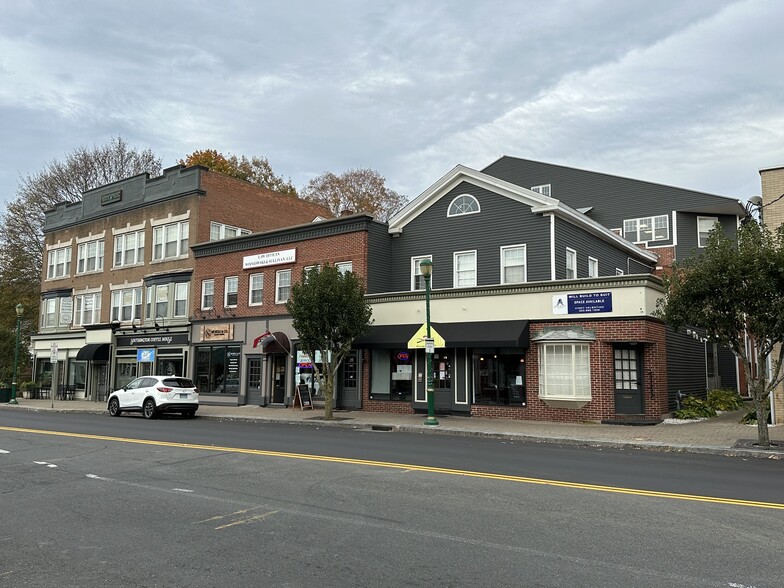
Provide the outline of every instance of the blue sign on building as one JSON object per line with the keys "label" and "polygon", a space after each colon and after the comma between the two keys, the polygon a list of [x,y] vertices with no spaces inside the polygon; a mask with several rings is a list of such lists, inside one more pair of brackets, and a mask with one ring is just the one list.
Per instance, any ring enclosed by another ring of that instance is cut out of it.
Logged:
{"label": "blue sign on building", "polygon": [[591,313],[608,312],[612,311],[612,292],[598,292],[596,293],[588,293],[570,294],[567,296],[568,314],[576,314]]}
{"label": "blue sign on building", "polygon": [[154,347],[149,349],[137,349],[137,361],[144,363],[151,363],[155,361],[155,351]]}

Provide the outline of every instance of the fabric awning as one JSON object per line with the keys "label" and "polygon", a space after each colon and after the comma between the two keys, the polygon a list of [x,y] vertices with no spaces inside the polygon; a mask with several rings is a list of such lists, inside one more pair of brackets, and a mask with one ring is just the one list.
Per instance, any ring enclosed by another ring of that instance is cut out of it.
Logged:
{"label": "fabric awning", "polygon": [[110,345],[107,343],[94,343],[92,344],[87,344],[78,351],[76,356],[76,360],[85,361],[109,361]]}
{"label": "fabric awning", "polygon": [[[514,321],[491,321],[456,323],[431,323],[431,328],[435,329],[444,339],[447,347],[529,347],[529,341],[528,320],[516,320]],[[354,340],[353,348],[406,348],[409,340],[420,328],[422,324],[405,324],[403,325],[392,325],[372,326],[367,334]]]}

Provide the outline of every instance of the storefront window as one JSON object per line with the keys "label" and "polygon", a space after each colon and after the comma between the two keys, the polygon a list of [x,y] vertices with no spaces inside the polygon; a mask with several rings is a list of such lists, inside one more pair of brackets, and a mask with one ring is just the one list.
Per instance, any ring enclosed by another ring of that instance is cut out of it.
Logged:
{"label": "storefront window", "polygon": [[68,372],[67,385],[73,385],[77,391],[84,391],[86,379],[86,361],[70,361],[68,367]]}
{"label": "storefront window", "polygon": [[[310,357],[306,352],[299,350],[297,353],[297,362],[295,376],[297,384],[307,384],[311,392],[311,396],[315,399],[323,400],[324,394],[322,383],[316,375],[313,363]],[[321,373],[322,367],[320,353],[319,355],[317,351],[316,366]]]}
{"label": "storefront window", "polygon": [[376,400],[388,400],[411,401],[414,387],[414,352],[407,350],[379,350],[373,352],[371,358],[371,383],[370,398]]}
{"label": "storefront window", "polygon": [[475,390],[474,403],[479,404],[510,405],[525,405],[526,401],[525,388],[525,357],[524,350],[518,349],[486,349],[475,350],[473,355]]}
{"label": "storefront window", "polygon": [[221,394],[239,394],[240,366],[241,351],[239,346],[214,346],[210,347],[201,347],[197,348],[196,383],[200,393]]}
{"label": "storefront window", "polygon": [[118,360],[115,372],[115,389],[124,388],[129,382],[137,377],[137,364],[135,360]]}

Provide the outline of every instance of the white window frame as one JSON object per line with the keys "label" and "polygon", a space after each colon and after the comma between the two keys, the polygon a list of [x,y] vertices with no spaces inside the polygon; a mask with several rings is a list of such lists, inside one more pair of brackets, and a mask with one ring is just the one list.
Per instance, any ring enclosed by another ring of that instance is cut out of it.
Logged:
{"label": "white window frame", "polygon": [[277,304],[283,304],[288,301],[291,292],[292,280],[292,269],[287,269],[285,270],[277,270],[276,275],[275,302]]}
{"label": "white window frame", "polygon": [[591,376],[590,343],[560,341],[540,343],[538,347],[539,359],[539,397],[544,400],[587,401],[591,399]]}
{"label": "white window frame", "polygon": [[[514,284],[527,282],[527,246],[524,244],[517,244],[519,245],[502,246],[500,249],[500,270],[501,284]],[[508,265],[505,262],[505,254],[507,251],[518,250],[522,250],[522,264]],[[522,266],[523,276],[522,281],[508,281],[506,278],[506,268],[516,268]]]}
{"label": "white window frame", "polygon": [[50,298],[43,300],[41,306],[41,328],[53,328],[58,326],[59,322],[58,318],[59,316],[59,298]]}
{"label": "white window frame", "polygon": [[472,214],[477,214],[481,212],[481,208],[478,199],[474,196],[470,194],[460,194],[451,201],[448,207],[447,217],[462,216]]}
{"label": "white window frame", "polygon": [[[180,221],[161,225],[153,227],[153,252],[152,261],[156,262],[187,257],[189,249],[189,221]],[[171,255],[167,255],[167,246],[172,243],[174,247],[174,253]]]}
{"label": "white window frame", "polygon": [[590,256],[588,258],[588,278],[594,278],[599,277],[599,264],[598,259]]}
{"label": "white window frame", "polygon": [[[144,259],[145,231],[139,230],[116,235],[114,242],[114,255],[113,268],[129,267],[144,264]],[[133,242],[132,248],[127,246],[132,236]]]}
{"label": "white window frame", "polygon": [[71,269],[72,247],[71,245],[64,247],[51,248],[48,253],[48,260],[47,279],[57,279],[70,277]]}
{"label": "white window frame", "polygon": [[[453,252],[453,288],[468,288],[477,286],[477,250]],[[459,258],[466,258],[472,260],[471,267],[462,269],[459,268]],[[460,284],[461,278],[466,279],[460,274],[468,274],[468,283]]]}
{"label": "white window frame", "polygon": [[536,192],[547,197],[551,197],[551,184],[544,184],[542,185],[532,186],[530,191]]}
{"label": "white window frame", "polygon": [[174,293],[173,316],[180,318],[188,316],[188,300],[189,282],[176,282],[174,285]]}
{"label": "white window frame", "polygon": [[[259,306],[263,305],[264,277],[264,273],[258,273],[249,275],[249,283],[248,306]],[[253,301],[254,295],[257,291],[259,294],[259,301],[255,302]]]}
{"label": "white window frame", "polygon": [[[211,310],[214,306],[214,279],[208,279],[202,281],[201,292],[201,310]],[[208,297],[210,302],[208,305]]]}
{"label": "white window frame", "polygon": [[[76,327],[101,323],[101,292],[94,292],[92,293],[78,294],[74,296],[74,308],[73,325]],[[86,310],[89,305],[91,310]]]}
{"label": "white window frame", "polygon": [[[238,276],[230,276],[224,278],[224,308],[236,308],[238,301],[239,280]],[[231,303],[230,296],[233,296],[233,303]]]}
{"label": "white window frame", "polygon": [[[626,239],[636,243],[644,243],[669,240],[669,215],[656,215],[654,216],[623,220],[622,234]],[[643,231],[650,231],[650,238],[644,238]],[[660,232],[663,228],[664,232]]]}
{"label": "white window frame", "polygon": [[[223,239],[232,238],[243,235],[250,234],[250,230],[222,223],[211,221],[210,226],[210,241],[223,240]],[[232,235],[227,235],[227,231],[236,233]]]}
{"label": "white window frame", "polygon": [[[136,319],[142,320],[143,301],[142,298],[142,287],[130,287],[132,288],[117,289],[111,291],[111,304],[110,321],[131,322]],[[129,318],[124,318],[124,310],[129,309]]]}
{"label": "white window frame", "polygon": [[342,274],[353,271],[353,261],[348,261],[346,262],[339,262],[335,264],[336,269]]}
{"label": "white window frame", "polygon": [[81,274],[101,272],[104,266],[104,239],[83,242],[78,244],[77,249],[77,275]]}
{"label": "white window frame", "polygon": [[615,273],[616,271],[616,276],[621,276],[625,275],[625,273],[623,269],[619,268],[616,267]]}
{"label": "white window frame", "polygon": [[[411,258],[411,291],[425,291],[425,284],[424,279],[422,276],[420,265],[423,260],[430,260],[432,263],[432,255],[427,255],[423,256],[416,256]],[[417,286],[421,277],[421,288]],[[433,284],[432,272],[431,275],[431,289]]]}
{"label": "white window frame", "polygon": [[[719,224],[719,220],[718,217],[697,216],[697,236],[698,248],[705,248],[707,245],[708,238],[710,231],[714,228],[715,224]],[[701,225],[709,222],[710,225],[706,232]]]}
{"label": "white window frame", "polygon": [[565,279],[577,279],[577,250],[567,247],[565,255]]}

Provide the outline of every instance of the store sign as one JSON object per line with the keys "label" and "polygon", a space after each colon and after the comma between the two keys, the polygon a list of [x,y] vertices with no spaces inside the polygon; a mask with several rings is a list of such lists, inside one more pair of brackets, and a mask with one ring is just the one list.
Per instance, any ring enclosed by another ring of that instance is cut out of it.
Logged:
{"label": "store sign", "polygon": [[117,336],[117,347],[143,347],[171,345],[187,345],[189,341],[188,333],[177,333],[175,334],[143,334],[127,336]]}
{"label": "store sign", "polygon": [[552,298],[552,310],[553,314],[584,314],[612,312],[612,292],[596,292],[594,293],[586,293],[554,295]]}
{"label": "store sign", "polygon": [[288,249],[279,251],[259,254],[243,257],[243,269],[250,269],[267,266],[282,264],[292,263],[296,261],[296,249]]}
{"label": "store sign", "polygon": [[202,325],[200,328],[200,336],[202,341],[225,341],[234,339],[234,324],[218,324],[216,325]]}
{"label": "store sign", "polygon": [[122,190],[118,190],[105,194],[101,195],[100,200],[101,206],[112,204],[118,202],[122,201]]}
{"label": "store sign", "polygon": [[155,360],[155,351],[154,347],[149,349],[137,349],[137,361],[141,363],[153,363]]}

